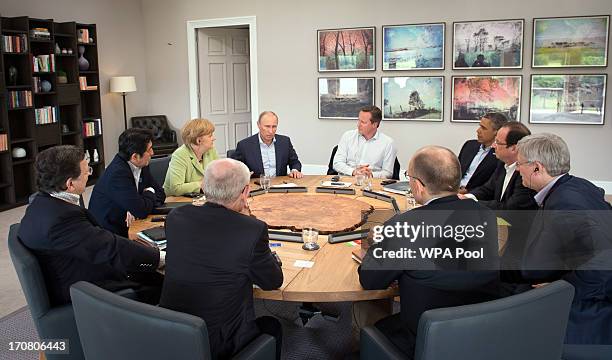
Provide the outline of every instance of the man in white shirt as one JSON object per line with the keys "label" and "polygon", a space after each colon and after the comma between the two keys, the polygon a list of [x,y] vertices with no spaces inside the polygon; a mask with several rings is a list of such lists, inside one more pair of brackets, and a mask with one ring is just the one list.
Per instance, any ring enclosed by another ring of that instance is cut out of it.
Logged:
{"label": "man in white shirt", "polygon": [[333,166],[334,170],[341,174],[354,176],[359,174],[363,174],[370,177],[381,178],[391,178],[393,174],[393,169],[396,157],[396,151],[392,139],[378,130],[382,117],[382,111],[376,106],[364,107],[359,113],[359,117],[357,129],[347,131],[342,136],[339,142],[337,151],[333,161]]}

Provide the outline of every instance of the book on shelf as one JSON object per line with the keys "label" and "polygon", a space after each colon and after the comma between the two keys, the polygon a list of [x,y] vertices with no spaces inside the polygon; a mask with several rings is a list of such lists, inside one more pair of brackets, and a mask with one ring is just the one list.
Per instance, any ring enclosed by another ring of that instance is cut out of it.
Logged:
{"label": "book on shelf", "polygon": [[33,56],[33,72],[55,72],[55,63],[54,54],[50,54],[48,55],[41,55]]}
{"label": "book on shelf", "polygon": [[43,106],[45,107],[35,109],[35,121],[36,125],[41,125],[46,124],[57,123],[59,120],[59,108],[54,106]]}
{"label": "book on shelf", "polygon": [[80,90],[87,90],[87,80],[86,76],[79,76],[79,84]]}
{"label": "book on shelf", "polygon": [[49,40],[51,35],[49,30],[46,28],[35,28],[30,30],[30,37],[38,39]]}
{"label": "book on shelf", "polygon": [[78,29],[78,37],[77,39],[79,43],[89,43],[89,30],[87,29]]}
{"label": "book on shelf", "polygon": [[89,137],[99,135],[103,134],[102,133],[101,120],[99,119],[91,119],[93,120],[84,121],[83,124],[83,136],[85,137]]}
{"label": "book on shelf", "polygon": [[4,52],[11,53],[22,53],[28,51],[26,35],[2,35],[2,44]]}
{"label": "book on shelf", "polygon": [[32,92],[29,90],[24,90],[20,91],[9,91],[9,99],[8,97],[9,105],[9,109],[19,108],[24,107],[28,107],[32,106]]}
{"label": "book on shelf", "polygon": [[8,138],[7,134],[3,133],[1,134],[0,135],[0,151],[7,151],[8,149]]}

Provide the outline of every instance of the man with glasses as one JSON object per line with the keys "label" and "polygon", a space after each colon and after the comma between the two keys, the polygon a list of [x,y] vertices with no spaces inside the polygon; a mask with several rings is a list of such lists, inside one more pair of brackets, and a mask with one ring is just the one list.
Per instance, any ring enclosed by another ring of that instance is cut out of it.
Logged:
{"label": "man with glasses", "polygon": [[38,154],[35,164],[39,193],[27,208],[19,229],[18,238],[35,254],[45,276],[46,287],[52,307],[70,303],[69,287],[74,283],[80,281],[89,281],[109,290],[115,291],[126,288],[136,288],[138,300],[154,303],[159,299],[160,288],[143,287],[141,282],[134,282],[134,276],[139,275],[142,281],[146,277],[155,278],[155,271],[164,264],[164,255],[157,250],[126,239],[100,227],[88,210],[79,205],[79,197],[84,192],[91,169],[83,156],[83,150],[73,146],[57,146],[44,150]]}
{"label": "man with glasses", "polygon": [[124,131],[119,138],[119,151],[96,184],[92,193],[89,206],[90,210],[102,227],[124,237],[128,237],[128,229],[134,218],[146,218],[155,207],[163,204],[165,200],[165,193],[162,186],[157,183],[151,174],[148,166],[153,154],[152,143],[153,136],[150,130],[137,128],[131,128]]}
{"label": "man with glasses", "polygon": [[[568,147],[563,139],[553,134],[544,133],[525,137],[518,142],[518,155],[517,168],[522,176],[523,185],[536,191],[535,200],[540,207],[534,217],[533,224],[526,243],[522,264],[523,276],[534,286],[560,279],[570,282],[576,289],[570,313],[565,344],[601,344],[612,345],[612,269],[610,252],[612,241],[612,207],[604,199],[604,191],[585,179],[570,175],[570,155]],[[608,358],[612,355],[610,350],[607,356],[600,354],[591,358]]]}
{"label": "man with glasses", "polygon": [[[366,289],[387,289],[393,282],[398,281],[401,300],[401,312],[378,321],[374,326],[382,333],[409,358],[413,359],[419,318],[423,312],[431,309],[475,303],[490,300],[497,297],[498,272],[497,227],[493,212],[477,202],[460,200],[457,195],[461,173],[459,163],[454,153],[448,149],[437,146],[427,146],[417,151],[409,162],[406,174],[415,199],[422,206],[395,216],[384,224],[385,234],[382,240],[369,248],[358,271],[361,285]],[[416,250],[415,257],[388,259],[382,259],[378,257],[385,249],[395,254],[403,254],[397,250],[407,249]],[[458,250],[482,249],[483,259],[471,260],[454,257]],[[454,258],[428,258],[420,251],[434,248],[449,250]],[[482,236],[462,237],[452,229],[482,228]],[[427,233],[423,232],[413,237],[406,236],[405,230],[408,225],[434,229]],[[401,229],[390,236],[386,232],[393,229]],[[438,226],[447,230],[437,232]]]}
{"label": "man with glasses", "polygon": [[501,113],[486,113],[480,120],[479,126],[477,130],[477,140],[469,140],[465,142],[461,149],[458,157],[461,165],[461,172],[460,193],[464,194],[479,186],[487,182],[495,170],[499,162],[497,160],[495,156],[495,151],[492,147],[497,131],[508,121],[506,116]]}

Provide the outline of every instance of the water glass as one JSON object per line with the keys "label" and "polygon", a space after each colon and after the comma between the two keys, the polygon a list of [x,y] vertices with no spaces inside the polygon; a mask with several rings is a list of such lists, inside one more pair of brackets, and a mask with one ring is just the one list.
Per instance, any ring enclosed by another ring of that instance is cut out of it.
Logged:
{"label": "water glass", "polygon": [[366,176],[363,182],[364,186],[364,190],[372,191],[372,178],[368,176]]}
{"label": "water glass", "polygon": [[364,182],[366,178],[365,174],[358,174],[355,176],[356,182],[356,186],[363,186]]}
{"label": "water glass", "polygon": [[260,177],[260,185],[262,189],[267,191],[270,187],[271,183],[271,179],[270,176],[264,175],[262,174]]}
{"label": "water glass", "polygon": [[308,250],[310,251],[319,249],[319,246],[317,242],[318,240],[318,230],[310,228],[307,228],[302,231],[302,237],[303,243],[304,243],[302,247],[304,250]]}

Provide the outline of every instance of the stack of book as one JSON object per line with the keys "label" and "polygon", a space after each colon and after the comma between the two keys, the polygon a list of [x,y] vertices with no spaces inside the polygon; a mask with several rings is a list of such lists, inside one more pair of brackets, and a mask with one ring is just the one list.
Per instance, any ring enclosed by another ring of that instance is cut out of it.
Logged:
{"label": "stack of book", "polygon": [[24,107],[32,107],[32,92],[29,90],[24,90],[22,91],[9,91],[9,109],[19,108]]}
{"label": "stack of book", "polygon": [[33,56],[33,72],[55,72],[55,63],[54,54],[49,55],[43,55]]}
{"label": "stack of book", "polygon": [[8,149],[8,139],[7,134],[0,134],[0,151],[7,151]]}
{"label": "stack of book", "polygon": [[27,47],[27,42],[26,35],[14,35],[16,36],[3,35],[2,40],[3,50],[8,53],[20,53],[27,52],[28,48]]}
{"label": "stack of book", "polygon": [[93,136],[100,135],[102,134],[101,121],[100,119],[92,119],[94,120],[84,122],[83,125],[83,136],[85,137],[89,137]]}
{"label": "stack of book", "polygon": [[165,228],[163,226],[159,226],[137,233],[138,240],[143,243],[150,246],[160,248],[158,249],[162,250],[166,248],[167,241],[165,232]]}
{"label": "stack of book", "polygon": [[79,43],[89,43],[89,33],[88,29],[78,29],[78,37],[77,39]]}
{"label": "stack of book", "polygon": [[79,82],[80,90],[97,90],[99,86],[95,85],[88,85],[87,82],[87,78],[84,76],[80,76],[79,78]]}
{"label": "stack of book", "polygon": [[46,106],[44,107],[35,109],[35,121],[36,125],[48,124],[55,123],[59,121],[59,108],[52,106]]}
{"label": "stack of book", "polygon": [[48,29],[46,28],[35,28],[30,30],[30,35],[32,38],[41,39],[50,39],[50,35],[51,35]]}

